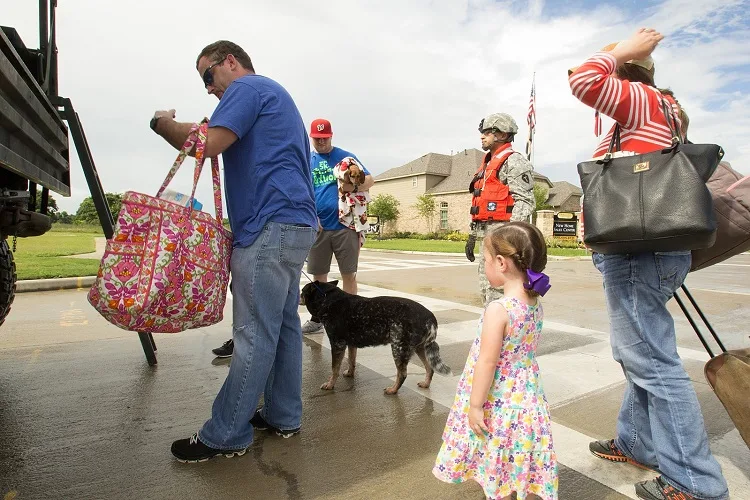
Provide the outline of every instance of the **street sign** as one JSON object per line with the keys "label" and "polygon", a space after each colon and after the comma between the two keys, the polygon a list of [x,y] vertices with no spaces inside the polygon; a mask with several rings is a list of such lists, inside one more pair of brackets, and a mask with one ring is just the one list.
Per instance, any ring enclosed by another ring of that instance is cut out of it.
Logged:
{"label": "street sign", "polygon": [[561,212],[555,215],[553,225],[553,237],[557,238],[566,237],[573,239],[575,239],[577,235],[577,227],[578,219],[573,213],[565,212]]}
{"label": "street sign", "polygon": [[380,234],[380,228],[379,217],[377,216],[368,215],[368,220],[369,228],[367,231],[368,234]]}

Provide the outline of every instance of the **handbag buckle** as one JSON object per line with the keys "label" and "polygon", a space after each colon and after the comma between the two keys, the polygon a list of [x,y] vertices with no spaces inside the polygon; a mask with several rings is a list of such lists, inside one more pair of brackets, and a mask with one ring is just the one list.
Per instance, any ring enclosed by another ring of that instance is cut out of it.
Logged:
{"label": "handbag buckle", "polygon": [[635,164],[634,164],[633,168],[633,172],[636,173],[647,171],[650,169],[650,165],[649,161],[645,161],[647,162],[643,162]]}

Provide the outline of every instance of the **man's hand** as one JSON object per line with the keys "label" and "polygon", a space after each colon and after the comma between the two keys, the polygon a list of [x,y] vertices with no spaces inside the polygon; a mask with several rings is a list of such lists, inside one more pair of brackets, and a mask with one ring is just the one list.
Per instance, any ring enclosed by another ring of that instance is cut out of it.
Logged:
{"label": "man's hand", "polygon": [[169,110],[160,110],[155,112],[154,114],[154,118],[158,118],[167,117],[174,119],[176,116],[176,111],[175,109],[171,109]]}
{"label": "man's hand", "polygon": [[474,248],[476,241],[476,235],[470,235],[467,241],[465,248],[465,252],[467,259],[471,262],[475,262]]}
{"label": "man's hand", "polygon": [[176,112],[174,108],[169,110],[159,110],[155,112],[153,117],[151,121],[151,127],[154,131],[158,133],[157,129],[159,125],[159,119],[163,118],[167,118],[174,119],[176,116]]}

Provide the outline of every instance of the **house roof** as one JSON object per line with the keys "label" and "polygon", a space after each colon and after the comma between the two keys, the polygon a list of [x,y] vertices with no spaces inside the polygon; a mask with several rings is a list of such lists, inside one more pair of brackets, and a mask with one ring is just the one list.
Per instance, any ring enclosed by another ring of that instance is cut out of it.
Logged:
{"label": "house roof", "polygon": [[[380,181],[402,177],[409,177],[417,175],[435,175],[445,178],[426,192],[430,194],[435,194],[468,190],[468,186],[477,170],[481,165],[485,156],[484,152],[472,147],[459,152],[453,155],[446,155],[434,153],[429,153],[402,166],[393,168],[375,177],[375,181]],[[533,175],[535,182],[543,182],[549,186],[554,186],[549,178],[535,171]]]}
{"label": "house roof", "polygon": [[429,153],[402,166],[393,168],[374,177],[376,181],[384,180],[394,178],[428,174],[448,177],[451,173],[451,156],[437,153]]}
{"label": "house roof", "polygon": [[469,185],[479,167],[483,161],[485,153],[479,150],[472,148],[460,152],[450,157],[451,161],[451,166],[450,175],[426,192],[432,194],[460,191],[464,191],[468,192]]}
{"label": "house roof", "polygon": [[575,195],[580,196],[583,194],[581,188],[566,181],[555,182],[553,187],[549,189],[547,204],[553,207],[561,206],[569,197]]}

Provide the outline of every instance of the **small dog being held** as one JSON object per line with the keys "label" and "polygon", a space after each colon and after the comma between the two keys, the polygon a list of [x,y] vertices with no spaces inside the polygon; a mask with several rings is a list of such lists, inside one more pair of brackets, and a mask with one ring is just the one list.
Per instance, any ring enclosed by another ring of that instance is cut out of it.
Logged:
{"label": "small dog being held", "polygon": [[[338,195],[339,221],[345,226],[358,232],[367,231],[369,227],[367,212],[367,206],[370,201],[369,191],[359,191],[359,187],[365,183],[366,174],[363,166],[354,157],[345,157],[334,166],[333,173],[338,182]],[[353,191],[344,191],[344,185],[353,186]]]}
{"label": "small dog being held", "polygon": [[417,302],[405,298],[386,296],[367,298],[347,293],[337,287],[338,281],[326,282],[315,281],[304,286],[301,293],[301,304],[306,306],[311,314],[321,319],[330,342],[332,354],[332,373],[330,379],[320,387],[324,390],[332,390],[338,377],[345,350],[349,347],[349,368],[343,375],[353,377],[356,361],[356,348],[390,344],[397,369],[396,382],[385,390],[386,395],[396,394],[406,379],[409,360],[416,353],[422,362],[426,372],[424,381],[418,383],[419,388],[429,388],[435,370],[442,374],[450,374],[451,370],[441,359],[437,342],[437,321],[433,313]]}

